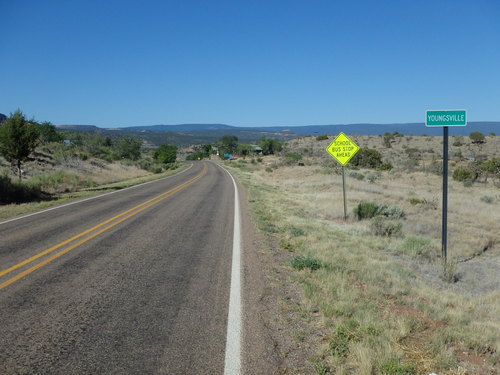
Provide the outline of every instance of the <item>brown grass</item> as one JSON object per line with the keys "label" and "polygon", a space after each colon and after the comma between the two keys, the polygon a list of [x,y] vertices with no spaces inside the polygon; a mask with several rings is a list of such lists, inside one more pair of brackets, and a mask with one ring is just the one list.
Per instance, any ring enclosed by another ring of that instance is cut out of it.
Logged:
{"label": "brown grass", "polygon": [[[337,168],[324,151],[331,140],[320,142],[311,137],[290,142],[286,151],[302,152],[304,166],[287,165],[281,157],[265,157],[263,163],[228,163],[248,189],[256,220],[261,230],[293,258],[300,255],[319,261],[323,266],[317,271],[290,269],[290,280],[303,285],[304,300],[310,314],[320,310],[325,341],[317,348],[321,371],[338,374],[379,374],[391,367],[397,373],[494,374],[500,364],[500,281],[497,274],[500,264],[499,232],[500,212],[500,190],[491,183],[476,183],[469,187],[450,179],[449,196],[449,272],[454,283],[446,282],[441,261],[441,177],[421,166],[430,161],[424,156],[409,172],[406,154],[402,154],[403,146],[415,148],[428,147],[424,155],[435,153],[438,157],[440,137],[403,137],[386,150],[380,137],[355,137],[358,144],[377,148],[395,167],[393,171],[355,170],[348,168],[347,192],[349,219],[343,222],[342,180]],[[371,201],[381,205],[398,205],[404,209],[403,232],[399,237],[380,237],[372,234],[369,221],[356,221],[351,210],[362,201]],[[426,258],[405,251],[408,241],[427,243]],[[481,152],[491,152],[487,157],[498,157],[500,145],[497,138],[489,137]],[[411,204],[412,197],[421,203]],[[485,201],[484,196],[494,197]],[[357,179],[361,173],[365,179]]]}

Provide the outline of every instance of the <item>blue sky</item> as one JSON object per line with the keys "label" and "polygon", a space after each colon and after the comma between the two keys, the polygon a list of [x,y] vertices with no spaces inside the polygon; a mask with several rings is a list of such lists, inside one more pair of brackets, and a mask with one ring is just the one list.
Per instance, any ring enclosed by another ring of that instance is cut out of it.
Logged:
{"label": "blue sky", "polygon": [[199,123],[223,123],[237,126],[296,125],[322,124],[424,122],[425,109],[468,109],[468,121],[500,121],[500,0],[298,1],[236,1],[147,1],[0,0],[0,113],[8,114],[19,108],[29,117],[58,124],[91,124],[105,127],[162,124]]}

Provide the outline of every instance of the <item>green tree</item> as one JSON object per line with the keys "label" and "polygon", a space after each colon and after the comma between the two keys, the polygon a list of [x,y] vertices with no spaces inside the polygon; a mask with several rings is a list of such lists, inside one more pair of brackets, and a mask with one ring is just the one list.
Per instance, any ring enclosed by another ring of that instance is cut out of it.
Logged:
{"label": "green tree", "polygon": [[88,153],[92,156],[104,159],[110,161],[112,160],[111,151],[112,142],[106,143],[106,138],[100,135],[94,135],[88,134],[83,138],[80,146]]}
{"label": "green tree", "polygon": [[19,110],[17,110],[4,121],[0,127],[0,152],[7,160],[16,165],[18,172],[19,180],[22,176],[22,171],[21,167],[23,162],[27,160],[30,153],[34,151],[39,139],[39,134],[37,126],[33,121],[27,121],[23,113]]}
{"label": "green tree", "polygon": [[236,150],[237,154],[238,154],[244,157],[244,158],[250,154],[252,150],[252,147],[248,144],[239,144]]}
{"label": "green tree", "polygon": [[276,139],[263,137],[260,141],[259,139],[258,145],[263,149],[263,154],[267,155],[276,153],[277,152],[281,151],[283,146],[281,141],[280,143],[280,141]]}
{"label": "green tree", "polygon": [[470,140],[471,139],[473,144],[481,144],[485,142],[485,135],[480,132],[471,132],[469,136]]}
{"label": "green tree", "polygon": [[224,151],[224,153],[227,153],[232,154],[236,152],[236,149],[238,145],[238,139],[236,136],[232,135],[224,135],[221,139],[222,147]]}
{"label": "green tree", "polygon": [[125,135],[116,142],[115,149],[119,157],[125,159],[136,160],[140,158],[141,152],[142,140],[138,138],[129,135]]}
{"label": "green tree", "polygon": [[186,160],[190,160],[188,161],[195,160],[201,160],[207,157],[207,156],[204,151],[200,150],[197,150],[187,155]]}
{"label": "green tree", "polygon": [[49,122],[46,121],[39,124],[38,125],[38,129],[40,140],[41,143],[46,144],[52,142],[60,142],[63,140],[63,136],[59,133],[57,131],[55,126]]}
{"label": "green tree", "polygon": [[204,156],[208,158],[212,153],[212,145],[210,144],[205,144],[202,146],[202,150],[204,154]]}
{"label": "green tree", "polygon": [[167,144],[162,144],[159,148],[155,150],[154,157],[154,158],[156,162],[166,164],[175,162],[177,157],[177,148],[176,146]]}

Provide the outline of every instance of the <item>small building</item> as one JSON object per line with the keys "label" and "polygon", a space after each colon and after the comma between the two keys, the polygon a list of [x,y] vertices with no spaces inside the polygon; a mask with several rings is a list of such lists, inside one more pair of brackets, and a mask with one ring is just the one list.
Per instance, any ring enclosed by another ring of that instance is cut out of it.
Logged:
{"label": "small building", "polygon": [[263,150],[260,146],[256,145],[250,145],[252,148],[253,153],[258,154],[256,155],[261,155],[263,154]]}

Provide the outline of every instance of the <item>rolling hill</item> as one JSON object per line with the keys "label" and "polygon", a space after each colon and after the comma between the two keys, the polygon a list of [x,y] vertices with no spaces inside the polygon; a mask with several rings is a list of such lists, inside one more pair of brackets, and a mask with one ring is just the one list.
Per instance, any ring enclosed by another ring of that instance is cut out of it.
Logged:
{"label": "rolling hill", "polygon": [[[303,136],[313,136],[321,134],[337,134],[341,132],[354,135],[375,135],[398,132],[407,135],[442,135],[442,129],[425,127],[424,123],[409,123],[377,124],[364,123],[360,124],[312,125],[287,127],[285,126],[239,127],[222,124],[195,124],[161,125],[123,127],[109,128],[90,125],[59,125],[58,129],[64,131],[86,131],[95,132],[105,135],[115,136],[119,134],[130,134],[141,138],[153,145],[158,145],[166,143],[182,146],[211,143],[228,134],[237,136],[240,141],[246,143],[254,142],[263,137],[270,137],[282,140],[287,140]],[[500,132],[500,122],[470,122],[464,127],[453,127],[450,131],[450,135],[468,135],[475,130],[484,134],[496,133]]]}

